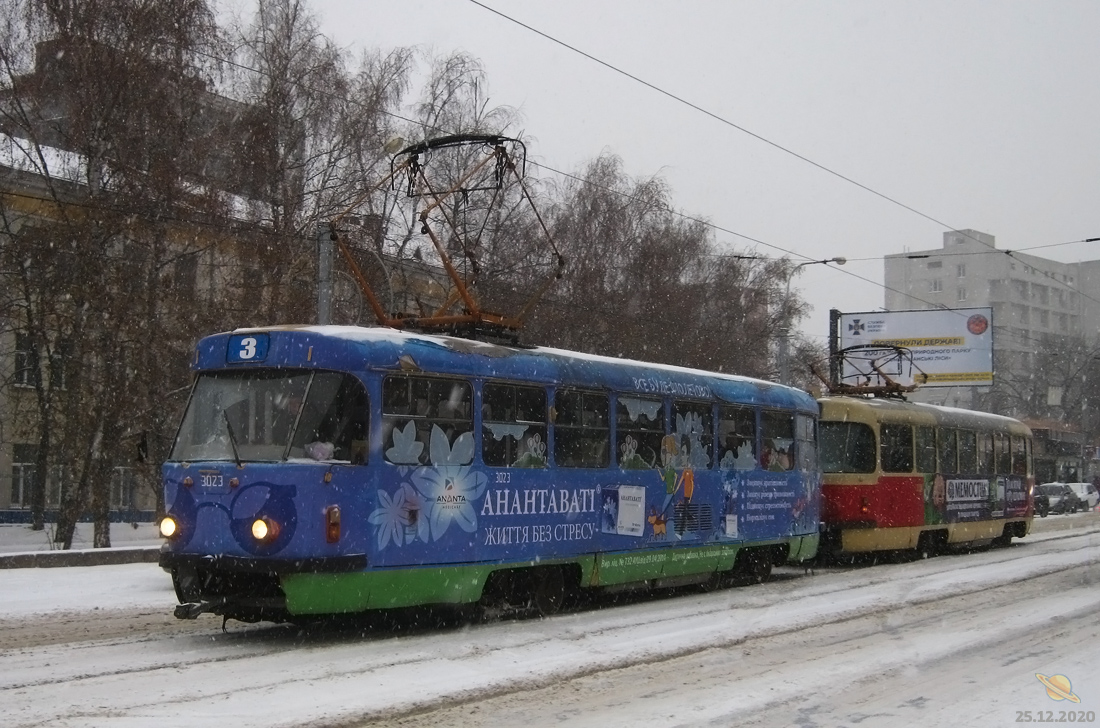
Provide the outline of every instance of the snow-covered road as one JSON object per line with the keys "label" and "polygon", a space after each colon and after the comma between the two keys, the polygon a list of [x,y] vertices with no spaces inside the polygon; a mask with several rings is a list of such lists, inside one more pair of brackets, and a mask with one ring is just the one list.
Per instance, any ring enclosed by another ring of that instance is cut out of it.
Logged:
{"label": "snow-covered road", "polygon": [[[1029,711],[1095,711],[1100,702],[1100,530],[1089,528],[1032,536],[1005,549],[898,564],[804,572],[785,569],[774,582],[752,587],[650,600],[541,620],[508,621],[446,629],[326,629],[304,632],[287,626],[231,625],[227,635],[212,616],[184,624],[169,617],[174,597],[164,572],[148,564],[75,569],[28,569],[0,572],[0,705],[6,726],[286,726],[377,725],[493,726],[736,725],[1008,725]],[[1081,704],[1050,700],[1035,674],[1068,676]]]}

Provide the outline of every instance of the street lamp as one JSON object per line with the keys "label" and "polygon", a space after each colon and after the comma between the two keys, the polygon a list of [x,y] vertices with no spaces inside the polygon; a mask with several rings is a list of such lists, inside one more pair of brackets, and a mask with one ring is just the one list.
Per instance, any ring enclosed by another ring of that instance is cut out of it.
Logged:
{"label": "street lamp", "polygon": [[[778,357],[780,384],[790,385],[789,349],[790,331],[789,323],[784,322],[780,330]],[[839,256],[828,259],[805,261],[794,266],[787,277],[785,293],[780,311],[780,315],[782,316],[790,297],[790,289],[791,281],[800,269],[806,266],[816,264],[827,264],[834,263],[838,265],[844,265],[847,261],[846,257]]]}

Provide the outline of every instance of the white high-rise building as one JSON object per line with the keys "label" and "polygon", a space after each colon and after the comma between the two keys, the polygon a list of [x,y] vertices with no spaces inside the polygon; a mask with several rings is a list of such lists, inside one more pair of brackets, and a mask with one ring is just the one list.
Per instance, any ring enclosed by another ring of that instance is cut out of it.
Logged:
{"label": "white high-rise building", "polygon": [[[993,317],[995,372],[1028,371],[1035,365],[1035,355],[1049,335],[1082,337],[1090,342],[1100,339],[1100,260],[1063,263],[1028,254],[996,248],[994,236],[973,229],[944,232],[942,248],[888,255],[885,259],[885,308],[889,310],[914,310],[940,308],[992,307]],[[956,406],[970,407],[974,396],[971,388],[929,388],[915,394],[914,399]]]}

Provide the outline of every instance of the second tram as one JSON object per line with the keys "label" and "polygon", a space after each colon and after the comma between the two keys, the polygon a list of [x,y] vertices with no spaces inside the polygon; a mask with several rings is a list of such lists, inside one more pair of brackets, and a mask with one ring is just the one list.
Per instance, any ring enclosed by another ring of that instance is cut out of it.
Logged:
{"label": "second tram", "polygon": [[928,554],[944,548],[1004,544],[1029,532],[1033,514],[1032,440],[1030,430],[1017,420],[997,415],[883,398],[833,396],[821,398],[820,447],[822,474],[822,556],[916,548]]}

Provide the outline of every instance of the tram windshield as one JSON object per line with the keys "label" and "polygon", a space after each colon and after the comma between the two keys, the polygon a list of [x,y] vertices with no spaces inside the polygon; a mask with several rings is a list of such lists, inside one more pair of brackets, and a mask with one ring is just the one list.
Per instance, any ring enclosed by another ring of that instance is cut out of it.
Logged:
{"label": "tram windshield", "polygon": [[300,459],[363,463],[366,457],[368,412],[366,394],[362,384],[350,374],[279,369],[254,370],[204,373],[198,379],[169,460],[175,461],[277,461]]}
{"label": "tram windshield", "polygon": [[820,458],[823,472],[830,473],[871,473],[876,471],[876,447],[874,433],[867,424],[848,422],[821,421],[819,425]]}

